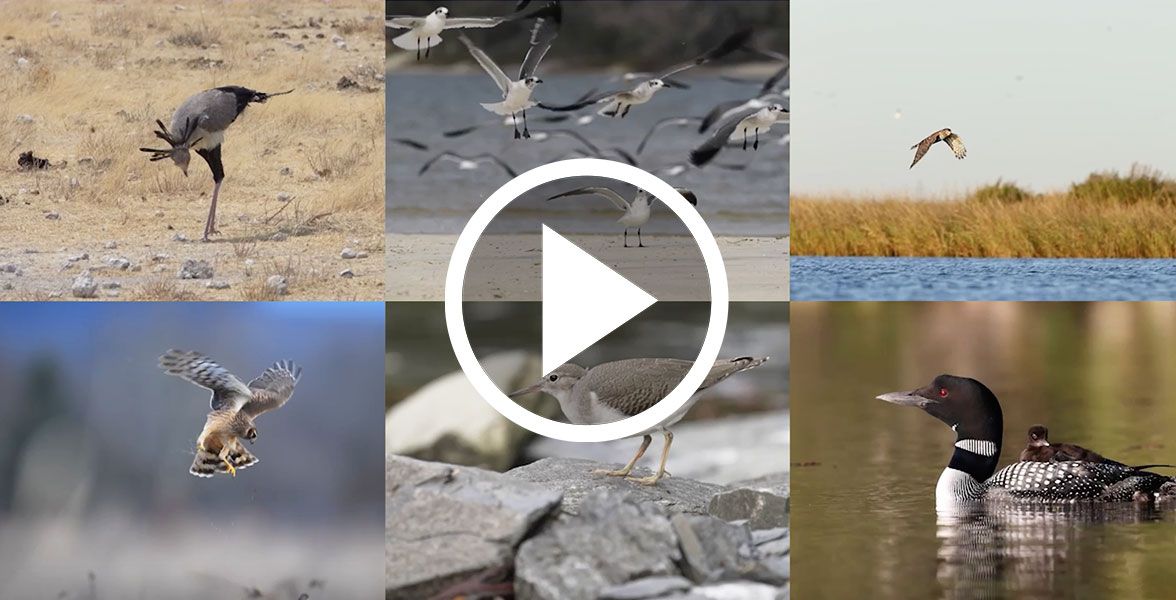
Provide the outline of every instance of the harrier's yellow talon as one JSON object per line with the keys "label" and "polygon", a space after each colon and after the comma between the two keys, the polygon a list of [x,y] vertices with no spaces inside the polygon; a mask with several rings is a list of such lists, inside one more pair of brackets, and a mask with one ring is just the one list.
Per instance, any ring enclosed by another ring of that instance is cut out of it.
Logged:
{"label": "harrier's yellow talon", "polygon": [[234,479],[235,477],[235,468],[226,458],[222,458],[222,460],[226,465],[228,467],[229,471]]}

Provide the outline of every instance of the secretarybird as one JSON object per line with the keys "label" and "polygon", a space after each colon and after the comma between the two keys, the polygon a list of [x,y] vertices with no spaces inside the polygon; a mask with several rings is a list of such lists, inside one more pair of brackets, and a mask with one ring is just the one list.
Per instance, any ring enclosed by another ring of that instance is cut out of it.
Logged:
{"label": "secretarybird", "polygon": [[172,118],[170,132],[160,120],[155,121],[160,128],[154,134],[171,146],[167,149],[139,148],[152,154],[149,160],[154,161],[171,158],[186,176],[192,149],[206,161],[213,175],[214,187],[210,208],[202,240],[208,241],[209,235],[219,233],[215,227],[215,217],[218,194],[224,177],[224,170],[221,158],[221,146],[227,129],[250,103],[263,103],[272,97],[290,93],[294,90],[269,94],[238,86],[226,86],[203,91],[188,98],[176,110]]}

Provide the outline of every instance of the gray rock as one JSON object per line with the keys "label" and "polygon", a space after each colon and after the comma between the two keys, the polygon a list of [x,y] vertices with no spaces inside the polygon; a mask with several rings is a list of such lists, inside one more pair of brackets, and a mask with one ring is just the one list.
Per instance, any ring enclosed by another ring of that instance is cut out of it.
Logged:
{"label": "gray rock", "polygon": [[563,514],[521,545],[515,560],[515,593],[518,600],[594,600],[605,589],[643,577],[680,575],[677,562],[681,557],[677,539],[665,508],[658,504],[640,501],[637,495],[617,489],[599,489],[583,498],[577,515]]}
{"label": "gray rock", "polygon": [[353,278],[355,273],[349,268],[341,270],[338,276],[345,278]]}
{"label": "gray rock", "polygon": [[751,529],[768,529],[788,526],[789,520],[789,499],[771,493],[745,488],[741,488],[713,495],[709,503],[707,513],[727,521],[746,520]]}
{"label": "gray rock", "polygon": [[728,485],[733,488],[747,488],[767,492],[782,497],[788,498],[790,495],[789,486],[790,478],[789,471],[781,471],[753,478],[740,480],[731,482]]}
{"label": "gray rock", "polygon": [[712,516],[679,514],[672,517],[671,522],[680,541],[683,558],[683,573],[699,584],[735,580],[755,566],[758,556],[753,548],[751,534],[745,526],[731,524]]}
{"label": "gray rock", "polygon": [[77,262],[83,260],[88,260],[90,257],[88,253],[83,253],[71,256],[66,259],[72,263]]}
{"label": "gray rock", "polygon": [[266,288],[280,295],[288,295],[288,284],[286,278],[280,275],[272,275],[267,279],[265,284]]}
{"label": "gray rock", "polygon": [[20,114],[15,119],[16,123],[21,124],[30,124],[34,122],[34,118],[28,114]]}
{"label": "gray rock", "polygon": [[207,261],[195,259],[185,259],[182,263],[177,274],[178,278],[183,279],[209,279],[213,277],[214,271],[212,266]]}
{"label": "gray rock", "polygon": [[52,211],[45,214],[45,218],[51,220],[57,220],[61,217],[60,216],[57,212],[52,212]]}
{"label": "gray rock", "polygon": [[98,287],[93,278],[86,274],[75,277],[71,286],[71,292],[74,297],[81,298],[92,298],[96,297]]}
{"label": "gray rock", "polygon": [[152,270],[152,271],[156,273],[160,273],[166,271],[167,267],[164,265],[155,265]]}
{"label": "gray rock", "polygon": [[341,259],[352,259],[356,258],[356,253],[354,249],[350,248],[344,248],[341,252]]}
{"label": "gray rock", "polygon": [[283,167],[280,172],[281,175],[286,176],[291,176],[293,175],[293,171],[291,168],[287,166],[288,167]]}
{"label": "gray rock", "polygon": [[0,266],[0,272],[14,273],[18,270],[18,266],[13,263],[5,263]]}
{"label": "gray rock", "polygon": [[165,216],[165,212],[161,210],[157,210],[154,212],[154,216],[158,217],[162,217]]}
{"label": "gray rock", "polygon": [[37,254],[39,251],[35,248],[27,248],[23,250],[25,254]]}
{"label": "gray rock", "polygon": [[284,202],[288,202],[292,199],[292,195],[288,193],[283,192],[277,194],[277,200]]}
{"label": "gray rock", "polygon": [[781,600],[787,597],[785,587],[749,582],[730,582],[694,587],[687,596],[666,596],[664,600],[769,600]]}
{"label": "gray rock", "polygon": [[[417,458],[503,470],[515,464],[519,449],[531,434],[508,420],[490,406],[473,387],[463,372],[459,369],[430,382],[392,408],[387,414],[385,440],[387,451]],[[539,363],[533,355],[521,351],[492,354],[481,361],[484,371],[498,387],[515,389],[539,377]],[[551,416],[538,409],[535,398],[522,406],[543,415]],[[462,415],[462,419],[452,419],[449,415]],[[545,405],[551,411],[559,408]]]}
{"label": "gray rock", "polygon": [[657,598],[673,592],[689,590],[693,585],[690,580],[679,576],[662,576],[658,577],[649,577],[614,586],[608,587],[601,591],[600,600],[640,600],[650,598]]}
{"label": "gray rock", "polygon": [[517,546],[528,532],[555,510],[561,500],[558,492],[480,469],[435,463],[389,454],[386,458],[385,484],[386,488],[386,598],[427,598],[468,580],[484,578],[501,570],[502,578],[508,572]]}
{"label": "gray rock", "polygon": [[117,289],[121,288],[121,283],[114,281],[102,283],[102,288],[110,290]]}
{"label": "gray rock", "polygon": [[270,238],[271,241],[284,241],[288,238],[288,234],[284,232],[275,232]]}
{"label": "gray rock", "polygon": [[183,234],[178,233],[172,236],[172,240],[177,242],[184,243],[191,241],[187,236]]}
{"label": "gray rock", "polygon": [[[591,473],[595,469],[613,469],[619,466],[578,459],[548,458],[507,471],[507,475],[561,490],[564,494],[562,510],[568,514],[578,514],[579,505],[586,495],[594,490],[602,488],[630,493],[635,500],[656,503],[672,512],[705,513],[710,497],[726,488],[716,485],[679,477],[668,476],[653,486],[643,486],[623,478]],[[641,469],[634,469],[633,476],[646,476],[654,473]]]}
{"label": "gray rock", "polygon": [[7,290],[13,290],[14,288],[13,284],[9,282],[5,282],[1,287],[0,285],[0,289]]}
{"label": "gray rock", "polygon": [[363,259],[368,257],[368,253],[364,251],[357,251],[355,257],[355,258],[359,259]]}
{"label": "gray rock", "polygon": [[66,261],[68,262],[63,263],[61,267],[60,268],[61,271],[69,270],[77,266],[76,265],[76,264],[72,262]]}
{"label": "gray rock", "polygon": [[109,241],[103,246],[107,249],[116,249],[117,247],[117,242],[113,241]]}
{"label": "gray rock", "polygon": [[132,264],[128,259],[120,257],[111,257],[107,259],[108,265],[116,269],[123,270],[128,270]]}
{"label": "gray rock", "polygon": [[163,253],[156,253],[152,258],[152,262],[162,262],[166,261],[170,259],[170,255]]}
{"label": "gray rock", "polygon": [[217,280],[215,281],[210,281],[205,284],[207,288],[220,290],[223,289],[227,289],[231,287],[230,283],[226,281]]}

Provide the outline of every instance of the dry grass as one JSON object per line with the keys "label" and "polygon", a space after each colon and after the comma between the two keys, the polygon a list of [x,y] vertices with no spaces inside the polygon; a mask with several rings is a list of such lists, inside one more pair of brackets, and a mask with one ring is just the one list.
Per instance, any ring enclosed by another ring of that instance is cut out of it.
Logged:
{"label": "dry grass", "polygon": [[[65,254],[105,255],[102,244],[113,239],[129,261],[147,265],[158,252],[217,263],[217,278],[231,281],[233,288],[218,291],[185,281],[178,290],[196,300],[235,300],[266,262],[296,255],[307,272],[335,274],[352,267],[356,278],[303,276],[285,299],[383,299],[383,270],[377,259],[365,264],[339,258],[340,249],[383,234],[384,112],[383,73],[383,4],[374,0],[263,2],[186,1],[181,11],[173,1],[147,0],[122,5],[103,2],[0,2],[0,76],[12,85],[0,86],[0,197],[20,199],[0,207],[5,234],[0,236],[0,261],[20,263],[28,289],[0,293],[0,300],[68,289],[68,277],[58,270]],[[213,184],[205,162],[194,155],[187,178],[170,161],[150,162],[137,148],[161,144],[152,134],[156,118],[168,123],[172,112],[188,95],[225,84],[275,92],[293,88],[296,92],[250,108],[228,129],[222,150],[226,176],[218,206],[220,237],[210,244],[172,242],[177,233],[194,240],[201,236]],[[36,172],[16,170],[16,155],[28,150],[60,167]],[[172,293],[143,275],[123,289],[146,299]],[[345,74],[378,91],[336,90],[334,83]],[[291,194],[298,203],[267,223],[265,218],[279,210],[278,194]],[[347,49],[339,49],[330,39],[335,33],[345,38]],[[56,221],[44,218],[51,211],[61,215]],[[281,232],[289,236],[284,242],[272,239]]]}
{"label": "dry grass", "polygon": [[1006,182],[980,188],[959,202],[923,202],[904,199],[847,200],[793,196],[790,211],[793,253],[801,255],[864,256],[1156,258],[1176,258],[1176,183],[1149,168],[1135,167],[1127,174],[1094,174],[1065,192],[1035,195]]}

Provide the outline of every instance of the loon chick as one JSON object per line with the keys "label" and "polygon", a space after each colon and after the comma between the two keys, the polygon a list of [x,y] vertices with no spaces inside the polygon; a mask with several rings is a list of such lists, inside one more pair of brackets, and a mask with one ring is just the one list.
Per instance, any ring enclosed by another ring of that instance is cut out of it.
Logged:
{"label": "loon chick", "polygon": [[1062,461],[1072,461],[1106,463],[1122,465],[1123,464],[1105,458],[1097,453],[1076,445],[1063,443],[1051,444],[1048,440],[1048,429],[1043,425],[1038,424],[1031,427],[1028,432],[1029,443],[1020,456],[1021,461],[1041,462]]}
{"label": "loon chick", "polygon": [[954,452],[936,487],[936,506],[941,509],[984,499],[1028,499],[1042,501],[1078,500],[1113,501],[1149,500],[1158,496],[1176,496],[1176,478],[1169,477],[1117,464],[1074,461],[1050,462],[1017,462],[997,471],[1003,432],[1003,415],[997,398],[985,385],[973,379],[940,374],[930,385],[916,390],[883,394],[878,399],[897,404],[916,406],[950,426],[958,433]]}

